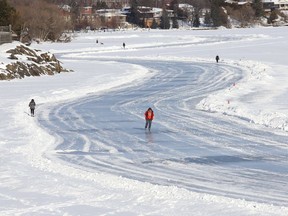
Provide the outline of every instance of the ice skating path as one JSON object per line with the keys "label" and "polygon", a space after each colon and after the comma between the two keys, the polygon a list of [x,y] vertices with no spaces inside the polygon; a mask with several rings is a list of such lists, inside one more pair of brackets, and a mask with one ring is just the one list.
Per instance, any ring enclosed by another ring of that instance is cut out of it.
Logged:
{"label": "ice skating path", "polygon": [[[197,192],[219,195],[278,205],[288,205],[288,191],[287,182],[288,172],[287,149],[288,142],[287,137],[260,126],[253,125],[242,119],[196,110],[195,105],[203,98],[212,92],[226,88],[236,81],[242,78],[242,72],[240,68],[223,64],[180,62],[127,60],[126,63],[137,64],[150,68],[154,75],[150,78],[141,82],[127,85],[102,95],[91,95],[84,98],[51,107],[48,117],[42,113],[40,124],[61,140],[53,153],[46,157],[56,158],[73,167],[91,172],[102,172],[137,180],[163,185],[173,185]],[[151,132],[145,131],[144,126],[144,111],[150,106],[154,109],[155,115]]]}

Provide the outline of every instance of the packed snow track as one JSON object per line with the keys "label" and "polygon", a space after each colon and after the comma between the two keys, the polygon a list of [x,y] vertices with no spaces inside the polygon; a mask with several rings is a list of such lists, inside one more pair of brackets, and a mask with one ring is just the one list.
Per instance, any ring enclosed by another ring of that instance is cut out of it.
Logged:
{"label": "packed snow track", "polygon": [[[57,145],[54,152],[45,154],[52,162],[61,162],[74,168],[94,172],[102,172],[140,181],[169,186],[175,186],[198,192],[225,196],[278,205],[287,205],[288,201],[287,179],[288,175],[287,146],[287,136],[264,127],[255,125],[241,119],[216,113],[210,113],[195,109],[196,104],[213,92],[225,89],[243,78],[242,68],[226,64],[185,62],[172,61],[116,60],[127,63],[145,66],[151,71],[151,77],[131,84],[126,85],[104,94],[92,94],[83,98],[55,105],[51,104],[49,110],[43,111],[39,114],[39,124],[57,138]],[[144,112],[148,107],[152,107],[155,114],[151,132],[144,130]]]}

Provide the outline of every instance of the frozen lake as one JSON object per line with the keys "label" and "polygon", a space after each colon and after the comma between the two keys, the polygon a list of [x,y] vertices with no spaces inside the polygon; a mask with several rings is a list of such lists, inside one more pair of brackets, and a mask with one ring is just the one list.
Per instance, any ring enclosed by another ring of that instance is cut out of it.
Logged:
{"label": "frozen lake", "polygon": [[[53,53],[70,72],[52,76],[28,77],[20,80],[2,81],[0,87],[1,102],[0,149],[0,215],[10,216],[111,216],[146,216],[173,215],[196,216],[287,216],[288,208],[288,130],[287,71],[288,27],[273,28],[225,29],[198,31],[187,29],[160,31],[143,29],[122,31],[75,33],[70,43],[31,43],[31,48]],[[156,112],[151,132],[144,130],[144,113],[149,106]],[[15,43],[1,45],[0,60],[1,71],[11,60],[5,51],[20,44]],[[28,103],[33,98],[37,102],[35,119],[30,117]],[[215,62],[216,54],[220,56],[219,64]],[[127,48],[121,47],[124,41]]]}
{"label": "frozen lake", "polygon": [[[244,120],[234,117],[223,118],[217,114],[196,110],[195,107],[203,97],[207,97],[210,93],[226,88],[241,79],[243,75],[241,69],[226,64],[185,62],[177,61],[135,61],[130,60],[123,63],[141,65],[149,68],[152,77],[122,87],[101,95],[92,95],[66,103],[51,107],[49,113],[39,117],[40,124],[59,139],[54,153],[46,155],[54,161],[53,157],[64,161],[74,167],[92,172],[102,172],[155,184],[175,186],[198,192],[226,196],[254,201],[272,203],[276,205],[283,205],[288,203],[287,190],[284,186],[287,180],[288,168],[287,154],[282,147],[288,144],[287,137],[273,134],[263,126],[255,126]],[[145,131],[143,118],[145,110],[151,106],[155,114],[151,132]],[[273,182],[267,180],[273,178]]]}

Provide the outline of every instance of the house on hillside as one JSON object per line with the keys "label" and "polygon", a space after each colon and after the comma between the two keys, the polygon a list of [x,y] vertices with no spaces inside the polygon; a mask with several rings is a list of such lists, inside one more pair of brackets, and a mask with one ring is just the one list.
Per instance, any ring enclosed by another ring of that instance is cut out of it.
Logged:
{"label": "house on hillside", "polygon": [[276,7],[277,8],[281,10],[288,10],[288,0],[274,0],[274,3]]}
{"label": "house on hillside", "polygon": [[115,9],[101,9],[96,11],[96,15],[100,17],[102,25],[104,25],[101,27],[117,28],[127,28],[126,15],[121,12],[121,10]]}
{"label": "house on hillside", "polygon": [[72,21],[71,20],[71,7],[68,5],[61,5],[63,6],[59,6],[61,14],[64,18],[66,22]]}
{"label": "house on hillside", "polygon": [[88,5],[96,5],[98,3],[104,3],[102,2],[106,3],[106,5],[110,8],[116,5],[121,5],[122,7],[127,6],[131,5],[130,4],[130,0],[88,0],[92,3]]}
{"label": "house on hillside", "polygon": [[[263,6],[265,11],[270,11],[276,8],[282,10],[288,10],[288,0],[262,0]],[[233,4],[241,5],[250,4],[254,3],[254,0],[225,0],[226,3]]]}
{"label": "house on hillside", "polygon": [[162,15],[162,9],[157,9],[149,7],[147,7],[141,6],[143,7],[138,7],[139,18],[142,20],[143,26],[148,27],[146,28],[151,28],[151,27],[153,23],[153,19],[159,26],[160,22],[160,19]]}
{"label": "house on hillside", "polygon": [[272,12],[270,11],[276,9],[283,10],[288,10],[288,0],[262,0],[263,4],[263,7],[266,12]]}
{"label": "house on hillside", "polygon": [[88,20],[92,20],[93,18],[94,13],[93,15],[93,13],[92,6],[84,6],[86,7],[81,7],[80,12],[80,19],[82,20],[86,19]]}
{"label": "house on hillside", "polygon": [[[142,7],[138,7],[138,11],[140,20],[142,20],[143,26],[148,27],[146,28],[151,28],[154,20],[159,26],[160,24],[161,18],[163,13],[163,9],[161,8],[155,8],[140,6]],[[173,10],[166,10],[167,13],[169,18],[171,18],[175,15],[173,15]]]}
{"label": "house on hillside", "polygon": [[270,12],[276,8],[276,6],[274,0],[262,0],[264,12],[269,14]]}

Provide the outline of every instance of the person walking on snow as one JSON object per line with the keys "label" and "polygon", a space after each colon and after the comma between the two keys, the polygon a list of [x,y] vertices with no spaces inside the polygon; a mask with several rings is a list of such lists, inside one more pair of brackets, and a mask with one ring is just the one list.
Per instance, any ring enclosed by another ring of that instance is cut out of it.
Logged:
{"label": "person walking on snow", "polygon": [[31,116],[34,116],[34,112],[36,105],[35,101],[33,100],[35,99],[32,99],[29,104]]}
{"label": "person walking on snow", "polygon": [[219,59],[220,59],[218,55],[216,57],[216,61],[218,64]]}
{"label": "person walking on snow", "polygon": [[151,108],[147,108],[149,109],[145,112],[145,119],[146,121],[145,128],[146,130],[148,126],[149,131],[150,131],[153,118],[154,118],[154,113],[152,109]]}

